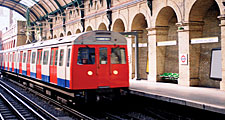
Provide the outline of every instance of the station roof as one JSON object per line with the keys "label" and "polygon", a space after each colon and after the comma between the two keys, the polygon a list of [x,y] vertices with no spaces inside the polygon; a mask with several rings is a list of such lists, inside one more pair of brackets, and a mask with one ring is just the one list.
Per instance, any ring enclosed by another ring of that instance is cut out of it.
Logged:
{"label": "station roof", "polygon": [[50,15],[53,15],[59,13],[59,14],[63,14],[65,9],[68,7],[73,6],[81,6],[83,0],[0,0],[0,6],[6,7],[17,12],[26,18],[30,17],[29,18],[31,22],[34,22],[44,20]]}

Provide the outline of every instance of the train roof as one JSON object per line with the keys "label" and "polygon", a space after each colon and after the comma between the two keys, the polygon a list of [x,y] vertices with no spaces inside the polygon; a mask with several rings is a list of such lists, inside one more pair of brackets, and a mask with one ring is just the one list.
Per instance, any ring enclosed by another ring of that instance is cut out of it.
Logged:
{"label": "train roof", "polygon": [[10,49],[2,51],[0,51],[0,53],[4,53],[4,52],[20,50],[35,48],[49,46],[61,44],[86,44],[84,45],[93,44],[116,45],[126,45],[126,41],[125,37],[124,37],[120,34],[116,32],[108,31],[88,31],[90,32],[86,32],[72,35],[59,38],[47,40],[29,44],[27,45],[19,46],[15,48]]}

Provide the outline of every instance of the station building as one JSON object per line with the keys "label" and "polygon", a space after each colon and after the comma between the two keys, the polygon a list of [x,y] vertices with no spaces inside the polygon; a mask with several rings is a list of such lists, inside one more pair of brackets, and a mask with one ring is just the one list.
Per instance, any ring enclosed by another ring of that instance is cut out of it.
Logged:
{"label": "station building", "polygon": [[[138,48],[135,47],[135,37],[131,35],[126,36],[129,48],[130,78],[132,80],[137,80],[139,79],[148,81],[149,83],[164,82],[169,82],[168,80],[164,81],[160,75],[167,73],[177,73],[179,76],[175,83],[184,86],[200,86],[216,88],[225,90],[225,0],[82,0],[84,1],[78,0],[76,2],[68,0],[58,0],[58,2],[54,2],[46,0],[41,0],[30,9],[32,11],[31,20],[35,22],[34,18],[45,18],[45,13],[53,13],[47,16],[49,19],[43,19],[39,21],[40,31],[35,31],[40,33],[42,40],[56,38],[93,30],[109,30],[119,32],[138,32]],[[221,49],[222,54],[221,67],[217,72],[222,74],[220,79],[214,79],[210,78],[211,63],[212,53],[212,49]],[[138,49],[138,54],[134,53]]]}

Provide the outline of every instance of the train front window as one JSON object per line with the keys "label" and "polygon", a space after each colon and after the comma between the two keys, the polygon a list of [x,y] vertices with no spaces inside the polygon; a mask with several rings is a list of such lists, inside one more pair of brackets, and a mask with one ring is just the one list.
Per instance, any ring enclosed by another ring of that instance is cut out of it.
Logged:
{"label": "train front window", "polygon": [[117,47],[119,48],[112,48],[111,51],[111,64],[126,64],[126,63],[125,48],[121,48]]}
{"label": "train front window", "polygon": [[107,48],[99,48],[99,61],[100,59],[99,63],[102,64],[107,64]]}
{"label": "train front window", "polygon": [[78,57],[77,64],[81,65],[86,64],[95,64],[95,48],[91,48],[86,47],[82,48],[79,48],[78,53]]}

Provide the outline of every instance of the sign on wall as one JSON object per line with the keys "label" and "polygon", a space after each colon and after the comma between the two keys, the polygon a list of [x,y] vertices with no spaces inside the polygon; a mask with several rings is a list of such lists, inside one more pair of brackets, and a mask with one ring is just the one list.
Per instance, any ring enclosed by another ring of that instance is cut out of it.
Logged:
{"label": "sign on wall", "polygon": [[195,44],[206,43],[212,43],[219,42],[219,38],[217,37],[210,37],[206,38],[195,38],[191,39],[191,44]]}
{"label": "sign on wall", "polygon": [[181,65],[187,65],[188,63],[188,54],[180,54],[179,60]]}
{"label": "sign on wall", "polygon": [[157,46],[169,46],[176,45],[178,43],[175,41],[164,41],[162,42],[157,42]]}

